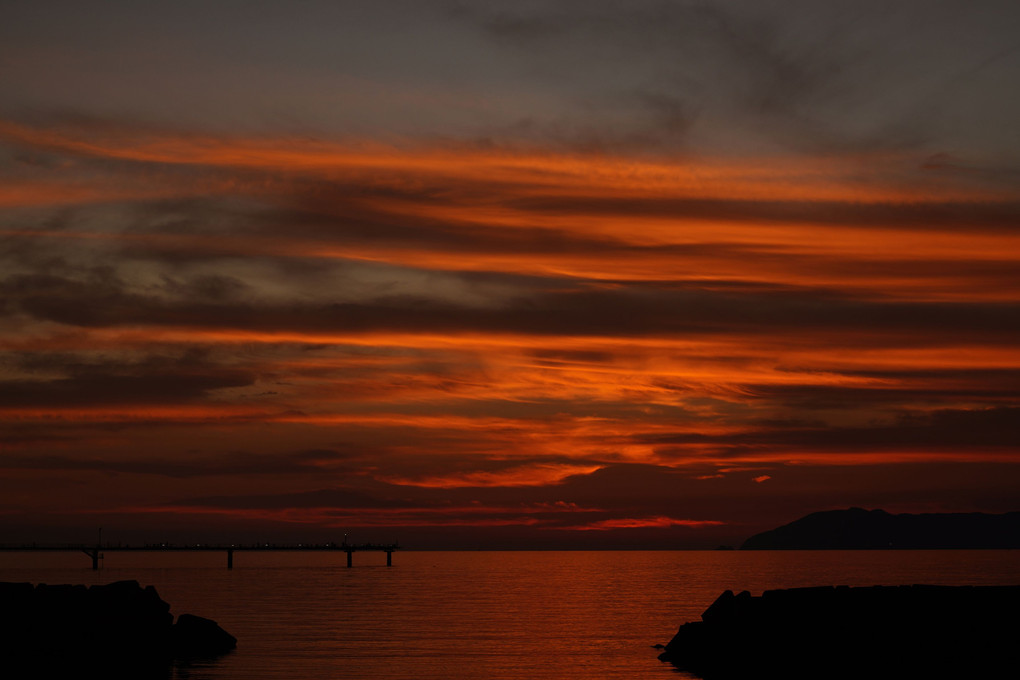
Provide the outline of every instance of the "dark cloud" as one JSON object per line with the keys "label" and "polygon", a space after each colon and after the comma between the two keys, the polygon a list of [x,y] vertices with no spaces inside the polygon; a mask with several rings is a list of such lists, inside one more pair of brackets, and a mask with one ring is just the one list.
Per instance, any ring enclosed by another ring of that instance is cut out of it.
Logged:
{"label": "dark cloud", "polygon": [[913,403],[943,404],[973,401],[980,402],[1010,402],[1020,398],[1020,389],[1015,382],[997,376],[957,384],[940,385],[936,382],[919,383],[914,385],[904,382],[866,386],[828,385],[807,384],[765,385],[746,384],[744,387],[749,398],[767,399],[784,405],[789,408],[810,410],[859,408],[863,404],[875,405]]}
{"label": "dark cloud", "polygon": [[175,373],[167,374],[150,373],[145,375],[94,374],[47,381],[0,381],[0,407],[35,407],[97,406],[115,404],[149,404],[190,402],[206,397],[211,390],[251,385],[254,376],[237,371],[221,371],[192,375]]}
{"label": "dark cloud", "polygon": [[[622,133],[623,139],[647,147],[681,140],[696,117],[730,115],[742,110],[769,124],[773,136],[796,124],[799,143],[811,137],[831,143],[835,132],[805,109],[829,93],[848,56],[829,32],[789,31],[789,22],[756,8],[700,3],[654,2],[626,3],[517,4],[512,8],[468,4],[458,5],[454,16],[472,23],[501,44],[508,45],[536,60],[541,54],[546,77],[557,81],[577,77],[575,62],[584,60],[592,69],[607,72],[602,83],[585,82],[569,91],[598,92],[631,106],[630,129],[645,127],[647,133]],[[631,75],[643,84],[636,96],[621,77],[627,69],[614,68],[614,62],[642,66]],[[621,138],[621,132],[610,133],[608,120],[599,134],[604,139]]]}
{"label": "dark cloud", "polygon": [[192,328],[264,330],[333,333],[379,331],[437,332],[469,331],[507,333],[636,336],[640,335],[713,334],[793,335],[807,333],[837,345],[922,345],[932,342],[1015,343],[1020,332],[1020,311],[1014,303],[914,302],[858,300],[831,295],[813,296],[807,291],[746,294],[699,289],[634,291],[623,289],[574,291],[525,296],[490,309],[463,306],[415,296],[392,296],[368,302],[344,302],[323,305],[217,304],[215,300],[170,300],[134,291],[111,275],[102,273],[85,282],[54,276],[13,276],[0,284],[0,291],[14,309],[36,318],[75,326],[100,328],[133,325],[176,326]]}
{"label": "dark cloud", "polygon": [[250,386],[257,380],[256,372],[209,363],[192,353],[177,357],[152,357],[138,361],[129,360],[117,362],[110,359],[89,361],[67,355],[29,353],[21,356],[19,362],[22,369],[43,374],[32,379],[0,380],[0,407],[10,408],[94,406],[187,403],[205,400],[214,390]]}
{"label": "dark cloud", "polygon": [[193,460],[180,458],[166,459],[145,456],[127,460],[52,456],[10,457],[0,461],[0,467],[9,470],[57,471],[73,471],[124,474],[151,475],[183,479],[248,475],[303,475],[316,474],[345,475],[357,470],[348,464],[354,453],[330,450],[308,450],[276,455],[241,453],[224,454]]}
{"label": "dark cloud", "polygon": [[[844,453],[917,454],[920,462],[928,454],[955,452],[963,459],[969,454],[991,451],[1006,457],[1020,444],[1020,409],[1011,405],[978,409],[943,409],[927,412],[903,412],[888,420],[855,427],[798,421],[763,423],[764,427],[750,427],[742,432],[722,435],[693,432],[642,435],[636,438],[642,442],[662,446],[660,453],[669,455],[669,445],[703,446],[712,447],[713,454],[734,456],[755,453],[797,458],[805,454],[825,456]],[[866,398],[842,406],[846,409],[868,409]],[[690,454],[682,449],[677,449],[678,455]]]}
{"label": "dark cloud", "polygon": [[[577,104],[565,125],[545,126],[550,132],[597,126],[602,137],[621,139],[652,149],[674,146],[733,150],[770,144],[811,151],[921,148],[972,144],[984,135],[961,121],[998,120],[997,110],[1017,111],[1018,98],[967,86],[980,76],[1003,86],[1016,76],[1015,60],[1005,66],[1003,57],[1016,49],[1008,27],[1016,27],[1017,14],[998,2],[897,3],[863,2],[736,2],[682,3],[651,0],[634,2],[516,3],[511,7],[496,3],[457,3],[452,15],[518,56],[534,80],[557,85],[577,101],[614,101],[613,114],[625,109],[628,115],[602,115]],[[664,100],[684,115],[684,135],[672,137],[675,117],[660,120],[657,138],[631,134],[638,129],[653,130]],[[643,97],[632,96],[634,82],[642,83]],[[971,105],[976,97],[985,105]]]}
{"label": "dark cloud", "polygon": [[981,202],[968,201],[952,202],[860,202],[829,200],[763,200],[703,198],[630,198],[558,195],[554,197],[510,199],[507,204],[517,209],[544,214],[643,216],[678,220],[699,219],[756,223],[844,225],[862,229],[875,228],[917,229],[925,231],[940,230],[986,230],[1016,233],[1020,228],[1020,204],[1013,202]]}

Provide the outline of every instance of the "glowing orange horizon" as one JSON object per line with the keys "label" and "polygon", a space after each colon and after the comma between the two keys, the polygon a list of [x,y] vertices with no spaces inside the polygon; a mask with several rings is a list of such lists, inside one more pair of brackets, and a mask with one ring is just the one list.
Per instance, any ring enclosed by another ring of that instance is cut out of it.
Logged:
{"label": "glowing orange horizon", "polygon": [[[606,511],[590,508],[556,507],[546,505],[533,507],[469,506],[436,508],[426,507],[392,509],[382,508],[340,508],[324,507],[279,509],[229,508],[210,506],[141,506],[96,512],[123,512],[152,514],[223,516],[246,520],[264,520],[300,524],[312,524],[329,528],[366,527],[475,527],[524,526],[563,531],[606,531],[615,529],[683,527],[697,529],[722,526],[726,523],[718,520],[695,520],[663,516],[603,519],[581,524],[559,524],[561,515],[564,519],[577,514],[602,513]],[[542,519],[531,515],[539,513],[550,516]]]}

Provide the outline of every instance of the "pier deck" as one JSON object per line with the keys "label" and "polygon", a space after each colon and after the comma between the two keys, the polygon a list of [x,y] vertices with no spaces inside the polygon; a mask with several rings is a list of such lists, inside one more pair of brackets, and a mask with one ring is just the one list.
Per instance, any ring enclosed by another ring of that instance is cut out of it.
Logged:
{"label": "pier deck", "polygon": [[373,543],[351,544],[345,543],[305,544],[278,544],[266,543],[238,544],[183,544],[161,543],[136,545],[114,544],[38,544],[0,545],[0,551],[9,552],[81,552],[92,558],[93,570],[98,570],[100,561],[106,552],[170,552],[189,551],[226,552],[227,568],[232,570],[234,553],[240,551],[341,551],[347,553],[347,567],[353,567],[353,553],[360,551],[378,551],[385,552],[387,557],[387,566],[392,566],[392,553],[400,548],[399,544],[377,544]]}

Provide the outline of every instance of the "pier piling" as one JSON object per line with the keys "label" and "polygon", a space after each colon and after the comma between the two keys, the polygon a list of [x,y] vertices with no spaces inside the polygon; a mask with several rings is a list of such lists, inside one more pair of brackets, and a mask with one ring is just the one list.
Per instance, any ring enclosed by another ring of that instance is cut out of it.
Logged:
{"label": "pier piling", "polygon": [[97,571],[99,567],[99,559],[102,557],[99,551],[98,546],[94,549],[87,549],[83,548],[82,551],[92,559],[92,570]]}

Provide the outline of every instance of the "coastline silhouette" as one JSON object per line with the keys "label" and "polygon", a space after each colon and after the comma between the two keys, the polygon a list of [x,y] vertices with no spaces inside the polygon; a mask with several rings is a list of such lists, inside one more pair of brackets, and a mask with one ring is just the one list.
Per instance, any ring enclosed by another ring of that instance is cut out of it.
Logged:
{"label": "coastline silhouette", "polygon": [[237,640],[212,620],[189,614],[180,614],[175,622],[168,603],[162,600],[152,585],[142,588],[137,581],[130,580],[92,586],[63,584],[57,585],[0,582],[0,601],[5,615],[0,620],[0,651],[6,663],[39,672],[90,667],[98,669],[106,677],[165,677],[172,664],[221,655],[235,649]]}
{"label": "coastline silhouette", "polygon": [[956,586],[914,585],[859,587],[813,587],[765,591],[760,597],[725,590],[702,614],[702,620],[683,624],[658,657],[682,670],[692,672],[708,680],[726,680],[751,677],[814,678],[933,678],[998,676],[1004,668],[1012,668],[1020,626],[1012,614],[1020,603],[1020,586]]}
{"label": "coastline silhouette", "polygon": [[848,508],[850,509],[815,512],[783,526],[751,536],[741,546],[742,550],[812,549],[1011,549],[1020,548],[1020,511],[998,514],[976,513],[960,513],[892,514],[880,509]]}

